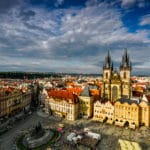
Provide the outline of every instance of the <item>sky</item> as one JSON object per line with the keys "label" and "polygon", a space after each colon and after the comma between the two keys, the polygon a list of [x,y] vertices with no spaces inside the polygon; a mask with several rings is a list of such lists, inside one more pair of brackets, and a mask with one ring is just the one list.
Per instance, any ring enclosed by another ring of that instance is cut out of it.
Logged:
{"label": "sky", "polygon": [[102,69],[105,57],[109,48],[114,67],[118,69],[121,61],[121,58],[125,48],[127,48],[132,64],[132,74],[145,74],[150,75],[150,0],[82,0],[0,0],[0,71],[18,71],[47,72],[80,73],[102,73]]}

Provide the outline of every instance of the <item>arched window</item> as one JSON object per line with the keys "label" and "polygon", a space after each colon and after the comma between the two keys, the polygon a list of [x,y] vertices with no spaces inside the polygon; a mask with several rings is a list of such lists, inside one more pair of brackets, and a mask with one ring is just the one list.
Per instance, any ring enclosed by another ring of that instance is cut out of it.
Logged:
{"label": "arched window", "polygon": [[112,98],[113,102],[117,100],[118,96],[118,90],[117,86],[113,86],[112,91]]}
{"label": "arched window", "polygon": [[124,79],[126,79],[126,72],[124,72]]}
{"label": "arched window", "polygon": [[105,75],[106,79],[108,79],[108,73],[107,71]]}

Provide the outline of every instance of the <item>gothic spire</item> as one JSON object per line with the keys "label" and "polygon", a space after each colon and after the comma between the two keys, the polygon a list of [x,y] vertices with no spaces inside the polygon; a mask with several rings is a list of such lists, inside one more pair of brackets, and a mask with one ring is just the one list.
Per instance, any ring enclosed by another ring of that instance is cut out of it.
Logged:
{"label": "gothic spire", "polygon": [[111,68],[113,71],[113,63],[112,61]]}
{"label": "gothic spire", "polygon": [[112,67],[111,58],[109,50],[108,51],[108,52],[105,58],[104,68],[108,68],[107,69]]}
{"label": "gothic spire", "polygon": [[125,68],[123,69],[127,68],[131,69],[129,56],[126,48],[124,51],[124,53],[122,57],[122,61],[120,67],[120,69],[122,69]]}

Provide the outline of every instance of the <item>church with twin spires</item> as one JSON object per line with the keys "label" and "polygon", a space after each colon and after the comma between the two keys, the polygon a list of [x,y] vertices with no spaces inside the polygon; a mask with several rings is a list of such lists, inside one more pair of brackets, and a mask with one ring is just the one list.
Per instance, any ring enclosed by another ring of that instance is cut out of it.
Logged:
{"label": "church with twin spires", "polygon": [[105,61],[103,67],[103,81],[102,92],[102,96],[103,98],[111,101],[111,102],[115,102],[117,100],[121,98],[125,98],[130,99],[131,95],[131,85],[130,81],[131,67],[131,63],[129,57],[129,55],[126,48],[124,51],[124,54],[122,56],[122,60],[120,64],[119,73],[115,68],[114,70],[113,62],[110,55],[110,54],[109,50],[106,57],[105,56]]}
{"label": "church with twin spires", "polygon": [[[142,125],[150,127],[150,104],[146,94],[142,97],[135,100],[132,96],[132,85],[130,80],[131,72],[131,64],[130,60],[129,55],[126,49],[125,49],[121,59],[121,61],[119,69],[114,69],[112,60],[109,51],[106,56],[103,67],[103,80],[100,92],[96,85],[88,85],[83,89],[70,88],[62,89],[51,89],[47,90],[47,95],[45,101],[45,108],[46,112],[52,114],[60,116],[69,120],[75,120],[82,117],[89,118],[93,117],[92,119],[96,121],[105,122],[119,126],[127,126],[132,129],[134,129]],[[94,95],[91,94],[94,90],[100,98],[94,99]],[[100,94],[98,94],[101,93],[101,97]]]}

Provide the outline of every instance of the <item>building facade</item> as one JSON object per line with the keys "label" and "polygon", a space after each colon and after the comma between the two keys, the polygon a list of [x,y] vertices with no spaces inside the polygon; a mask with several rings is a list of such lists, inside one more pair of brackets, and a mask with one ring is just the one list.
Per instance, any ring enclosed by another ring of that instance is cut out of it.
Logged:
{"label": "building facade", "polygon": [[103,68],[103,74],[102,95],[102,99],[99,100],[94,103],[94,107],[93,114],[94,112],[93,119],[102,122],[107,119],[106,118],[110,120],[111,119],[113,121],[107,121],[109,122],[113,122],[116,124],[114,125],[123,126],[129,126],[129,127],[134,129],[139,126],[142,125],[149,127],[150,125],[150,104],[146,97],[146,96],[141,99],[133,99],[132,94],[132,88],[130,80],[131,70],[131,65],[127,51],[125,49],[120,66],[120,70],[119,72],[115,69],[114,71],[113,66],[113,65],[109,51],[105,59],[105,62]]}
{"label": "building facade", "polygon": [[93,120],[99,121],[101,122],[108,121],[106,122],[112,124],[114,120],[114,105],[109,101],[103,101],[97,100],[94,104],[93,116]]}
{"label": "building facade", "polygon": [[7,89],[2,89],[2,91],[0,93],[0,117],[6,116],[10,116],[15,114],[15,113],[24,109],[24,110],[29,108],[30,107],[32,94],[30,90],[25,90],[19,89],[9,88]]}
{"label": "building facade", "polygon": [[47,96],[45,100],[45,108],[46,113],[64,118],[68,120],[74,120],[78,118],[78,112],[79,106],[78,95],[80,94],[81,90],[82,89],[69,89],[61,90],[63,89],[59,89],[57,90],[53,90],[47,91]]}
{"label": "building facade", "polygon": [[78,102],[73,102],[71,99],[70,102],[68,102],[65,100],[51,98],[47,98],[46,101],[46,105],[45,103],[46,108],[46,112],[50,114],[54,114],[52,115],[57,116],[64,118],[68,120],[76,120],[78,117]]}
{"label": "building facade", "polygon": [[141,103],[140,101],[139,108],[139,112],[140,110],[139,115],[139,124],[142,125],[149,127],[150,125],[150,104],[146,101],[142,101]]}
{"label": "building facade", "polygon": [[130,127],[131,128],[139,127],[139,107],[137,101],[131,100],[121,99],[115,102],[115,108],[114,115],[115,125],[121,126],[125,126],[126,125]]}
{"label": "building facade", "polygon": [[92,117],[93,111],[93,103],[94,97],[91,95],[89,86],[86,86],[83,91],[80,95],[79,97],[78,95],[79,101],[79,117],[87,118]]}
{"label": "building facade", "polygon": [[119,74],[118,71],[113,69],[113,63],[111,59],[111,57],[109,51],[105,59],[105,62],[103,66],[103,80],[102,93],[102,97],[111,101],[114,102],[122,97],[130,98],[131,96],[130,80],[131,64],[129,58],[129,56],[126,49],[122,57],[122,61],[120,65],[120,70]]}
{"label": "building facade", "polygon": [[[126,49],[122,57],[122,58],[119,70],[113,69],[113,63],[111,59],[110,53],[107,54],[103,68],[103,80],[101,85],[98,89],[94,87],[95,85],[91,85],[85,86],[84,90],[75,91],[68,88],[64,90],[60,89],[55,89],[48,93],[45,101],[46,113],[58,115],[69,120],[74,120],[78,118],[89,118],[93,117],[93,121],[94,120],[102,122],[106,122],[110,124],[114,124],[118,126],[127,126],[133,129],[142,125],[150,127],[150,102],[146,96],[142,98],[142,94],[138,99],[132,96],[132,87],[130,79],[131,73],[131,63]],[[101,93],[101,96],[98,94]]]}
{"label": "building facade", "polygon": [[115,124],[118,125],[122,126],[127,125],[131,128],[133,128],[141,126],[141,125],[149,127],[150,125],[150,104],[147,102],[143,100],[139,101],[133,100],[127,100],[121,99],[116,102],[115,103],[115,110],[114,114],[115,118]]}

